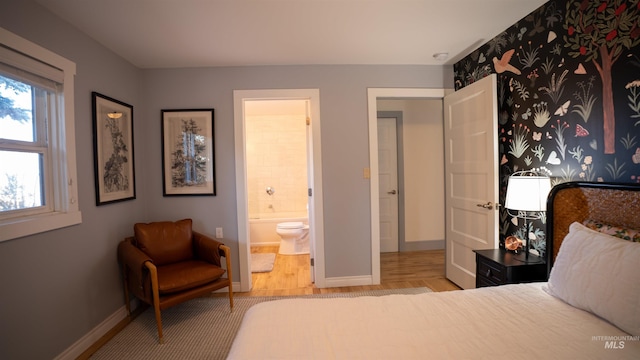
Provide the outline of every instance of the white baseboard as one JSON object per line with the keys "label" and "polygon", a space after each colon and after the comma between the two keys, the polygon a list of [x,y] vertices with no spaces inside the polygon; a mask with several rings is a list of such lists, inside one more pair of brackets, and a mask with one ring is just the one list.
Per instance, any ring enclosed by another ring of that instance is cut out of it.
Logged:
{"label": "white baseboard", "polygon": [[[126,306],[123,306],[73,344],[62,353],[55,357],[54,360],[74,360],[90,347],[96,343],[99,339],[112,329],[116,327],[118,323],[127,317],[127,313]],[[140,304],[139,299],[133,298],[130,304],[132,313],[136,309],[137,309]],[[228,292],[228,287],[214,291],[217,292]],[[233,282],[233,288],[240,288],[240,283]]]}
{"label": "white baseboard", "polygon": [[280,242],[253,242],[249,245],[252,246],[258,247],[263,246],[279,246],[280,244]]}
{"label": "white baseboard", "polygon": [[325,287],[329,288],[330,287],[358,286],[371,285],[373,284],[372,277],[369,275],[362,276],[354,276],[331,278],[325,278]]}
{"label": "white baseboard", "polygon": [[[126,306],[123,306],[73,344],[63,352],[53,359],[56,360],[74,360],[95,343],[110,330],[117,326],[118,323],[127,317],[127,313]],[[135,298],[131,304],[132,311],[138,306],[139,302]]]}
{"label": "white baseboard", "polygon": [[[239,291],[235,289],[240,289],[241,282],[232,282],[233,291],[234,293],[239,292]],[[229,289],[228,287],[226,287],[213,291],[213,293],[227,293]]]}
{"label": "white baseboard", "polygon": [[[372,277],[369,274],[364,276],[357,276],[343,277],[329,278],[325,279],[324,288],[339,287],[354,286],[358,286],[373,285]],[[233,289],[240,289],[240,282],[233,282]],[[224,292],[228,291],[228,287],[215,292]],[[234,293],[240,291],[234,290]]]}

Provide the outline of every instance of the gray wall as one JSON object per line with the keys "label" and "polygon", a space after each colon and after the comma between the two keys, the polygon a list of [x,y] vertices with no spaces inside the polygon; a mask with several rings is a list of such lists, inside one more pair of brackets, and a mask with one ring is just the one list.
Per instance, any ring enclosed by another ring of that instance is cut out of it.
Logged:
{"label": "gray wall", "polygon": [[[159,135],[149,139],[144,155],[151,174],[157,175],[158,180],[145,185],[150,204],[150,217],[175,219],[185,216],[193,217],[196,228],[213,235],[217,226],[224,227],[225,236],[235,242],[237,238],[234,143],[233,138],[233,90],[261,89],[320,88],[320,105],[324,198],[325,269],[327,278],[371,274],[370,205],[369,180],[362,178],[362,169],[369,166],[367,96],[367,87],[426,87],[441,88],[451,83],[444,80],[449,73],[440,67],[412,66],[272,66],[268,67],[234,67],[199,69],[144,70],[143,92],[146,96],[147,112],[150,116],[147,133]],[[217,196],[213,198],[162,198],[161,167],[160,110],[164,109],[215,107]],[[235,275],[240,273],[237,260],[234,264]],[[234,242],[232,249],[238,249]]]}
{"label": "gray wall", "polygon": [[[192,217],[196,230],[213,235],[215,227],[222,226],[232,250],[235,274],[239,274],[237,249],[234,146],[233,135],[233,90],[296,88],[320,88],[324,198],[326,277],[367,275],[371,273],[370,255],[369,182],[362,178],[362,168],[368,166],[367,87],[404,87],[451,88],[454,83],[452,67],[406,66],[302,66],[145,70],[137,69],[30,0],[1,0],[0,5],[0,26],[76,62],[75,97],[76,138],[80,205],[84,221],[80,225],[0,243],[0,359],[45,359],[54,358],[124,305],[116,254],[117,243],[132,232],[132,223]],[[162,198],[160,119],[160,109],[215,107],[217,197]],[[95,206],[92,136],[91,90],[133,105],[137,199],[99,207]]]}
{"label": "gray wall", "polygon": [[79,225],[0,243],[0,359],[51,359],[66,349],[122,306],[124,297],[117,265],[116,244],[131,231],[133,221],[147,220],[144,194],[140,190],[136,200],[99,207],[95,206],[93,161],[91,91],[97,91],[134,106],[136,166],[136,179],[139,190],[150,180],[145,174],[145,161],[140,157],[145,141],[143,127],[145,116],[140,97],[141,71],[29,0],[1,0],[0,5],[0,26],[75,62],[77,67],[75,82],[75,113],[79,202],[83,222]]}

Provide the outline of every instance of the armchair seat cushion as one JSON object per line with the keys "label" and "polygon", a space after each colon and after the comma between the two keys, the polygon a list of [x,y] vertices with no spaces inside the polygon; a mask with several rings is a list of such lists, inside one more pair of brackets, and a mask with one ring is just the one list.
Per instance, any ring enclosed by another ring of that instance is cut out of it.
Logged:
{"label": "armchair seat cushion", "polygon": [[212,282],[220,278],[225,272],[225,270],[217,266],[201,260],[188,260],[180,262],[157,267],[158,277],[158,286],[160,294],[168,294],[192,288]]}

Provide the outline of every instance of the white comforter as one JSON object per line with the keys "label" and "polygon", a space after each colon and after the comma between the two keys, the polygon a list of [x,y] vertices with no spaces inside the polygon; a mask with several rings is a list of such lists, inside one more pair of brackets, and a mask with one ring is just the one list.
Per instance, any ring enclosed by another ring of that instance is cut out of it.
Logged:
{"label": "white comforter", "polygon": [[261,303],[248,310],[227,359],[493,359],[498,358],[521,359],[640,359],[640,339],[631,336],[605,321],[587,312],[572,307],[543,291],[544,283],[503,286],[470,290],[410,295],[392,295],[377,297],[316,299],[290,299]]}

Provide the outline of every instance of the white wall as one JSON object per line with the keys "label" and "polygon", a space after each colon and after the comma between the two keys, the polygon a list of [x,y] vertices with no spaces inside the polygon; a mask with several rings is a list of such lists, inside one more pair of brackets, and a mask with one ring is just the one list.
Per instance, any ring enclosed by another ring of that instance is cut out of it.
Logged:
{"label": "white wall", "polygon": [[404,207],[404,239],[406,243],[426,241],[443,242],[445,230],[444,207],[444,156],[443,133],[443,109],[442,100],[381,100],[377,102],[379,111],[402,111],[402,125],[401,123],[403,169]]}

